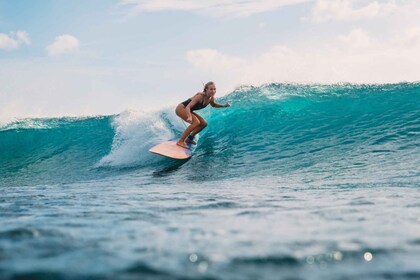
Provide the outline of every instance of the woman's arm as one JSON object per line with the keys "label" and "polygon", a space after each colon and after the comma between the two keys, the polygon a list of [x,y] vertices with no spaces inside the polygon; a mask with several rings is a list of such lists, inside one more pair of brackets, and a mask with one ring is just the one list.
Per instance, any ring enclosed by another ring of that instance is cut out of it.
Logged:
{"label": "woman's arm", "polygon": [[191,123],[192,123],[192,118],[191,109],[190,107],[191,101],[190,104],[189,104],[185,107],[187,115],[187,119],[186,122]]}
{"label": "woman's arm", "polygon": [[213,97],[210,102],[210,104],[212,107],[219,108],[230,107],[230,105],[231,104],[227,103],[223,105],[215,102]]}
{"label": "woman's arm", "polygon": [[192,119],[191,108],[196,104],[199,102],[202,102],[202,95],[199,93],[196,94],[196,95],[192,97],[190,102],[186,107],[187,117],[187,121],[188,123],[192,123]]}

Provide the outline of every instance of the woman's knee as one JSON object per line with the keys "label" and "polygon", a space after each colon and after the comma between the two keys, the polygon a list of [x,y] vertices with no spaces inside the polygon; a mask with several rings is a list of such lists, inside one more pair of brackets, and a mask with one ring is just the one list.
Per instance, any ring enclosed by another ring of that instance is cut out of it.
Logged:
{"label": "woman's knee", "polygon": [[201,123],[197,118],[193,118],[191,126],[192,124],[194,128],[198,127],[202,124]]}
{"label": "woman's knee", "polygon": [[205,128],[208,124],[206,121],[200,121],[200,127]]}

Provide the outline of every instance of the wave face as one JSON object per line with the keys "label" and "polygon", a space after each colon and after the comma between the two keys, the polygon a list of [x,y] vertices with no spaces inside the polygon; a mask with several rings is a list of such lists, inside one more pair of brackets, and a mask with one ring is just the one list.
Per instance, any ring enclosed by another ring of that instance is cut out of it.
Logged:
{"label": "wave face", "polygon": [[383,180],[408,180],[419,175],[420,87],[419,83],[413,84],[379,85],[349,85],[309,86],[276,84],[260,87],[250,87],[235,91],[226,98],[235,108],[211,114],[210,122],[214,123],[205,134],[206,141],[201,153],[212,163],[212,168],[219,166],[219,171],[227,169],[230,175],[245,174],[291,176],[306,178],[310,181],[336,179],[341,181],[361,179],[374,181]]}
{"label": "wave face", "polygon": [[97,160],[109,152],[114,134],[114,130],[110,124],[110,117],[95,117],[82,119],[70,118],[48,119],[31,119],[14,122],[0,128],[0,184],[11,185],[50,184],[83,180],[94,179],[99,176],[98,170],[94,168]]}
{"label": "wave face", "polygon": [[[243,87],[218,100],[220,103],[229,102],[233,105],[226,109],[206,108],[200,112],[210,125],[201,133],[193,158],[178,169],[180,174],[192,180],[212,180],[242,177],[271,176],[307,182],[400,182],[407,183],[419,181],[420,83],[403,83],[388,85],[310,85],[272,84],[259,87]],[[167,168],[174,165],[173,161],[148,153],[148,149],[158,142],[178,137],[185,127],[175,115],[171,107],[151,113],[127,112],[112,116],[78,119],[63,118],[57,119],[32,119],[11,123],[0,128],[0,184],[8,185],[55,183],[97,179],[134,169],[138,173],[150,174],[150,170]]]}

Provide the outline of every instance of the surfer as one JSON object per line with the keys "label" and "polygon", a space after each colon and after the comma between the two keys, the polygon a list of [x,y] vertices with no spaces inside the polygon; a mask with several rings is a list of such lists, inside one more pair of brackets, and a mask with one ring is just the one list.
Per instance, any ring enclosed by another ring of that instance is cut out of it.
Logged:
{"label": "surfer", "polygon": [[216,87],[215,83],[210,81],[204,85],[203,92],[199,92],[192,97],[181,103],[177,106],[175,111],[177,115],[183,120],[190,124],[183,133],[179,139],[176,144],[184,148],[189,148],[184,142],[195,145],[194,136],[202,130],[207,126],[207,122],[199,115],[195,111],[202,109],[206,107],[210,104],[212,107],[219,108],[229,107],[231,105],[228,103],[224,104],[224,105],[216,103],[214,99],[214,95],[216,94]]}

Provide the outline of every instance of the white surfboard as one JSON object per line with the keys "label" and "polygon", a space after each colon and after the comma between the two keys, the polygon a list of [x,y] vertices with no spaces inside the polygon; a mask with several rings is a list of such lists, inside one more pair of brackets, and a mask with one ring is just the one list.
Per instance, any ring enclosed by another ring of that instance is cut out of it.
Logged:
{"label": "white surfboard", "polygon": [[176,141],[166,141],[155,146],[148,150],[152,153],[153,153],[171,158],[178,159],[187,159],[191,157],[192,153],[191,149],[189,149],[183,148],[177,145],[176,146]]}

